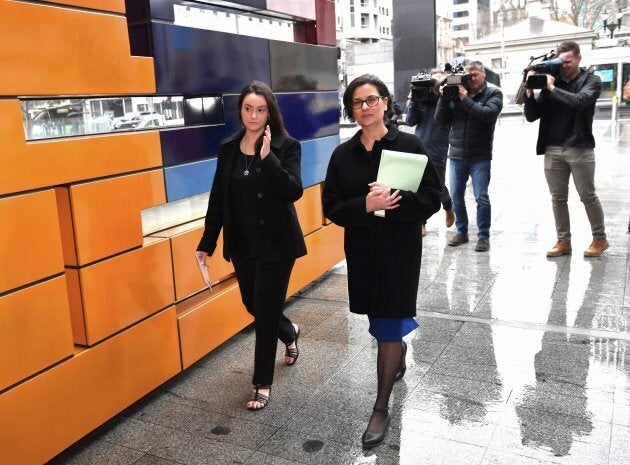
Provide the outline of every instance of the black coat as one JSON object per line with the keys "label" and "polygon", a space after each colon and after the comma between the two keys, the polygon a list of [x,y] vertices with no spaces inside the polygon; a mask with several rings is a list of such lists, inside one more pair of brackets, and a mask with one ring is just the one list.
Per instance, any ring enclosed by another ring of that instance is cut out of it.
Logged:
{"label": "black coat", "polygon": [[[401,191],[400,207],[386,212],[385,218],[366,212],[366,197],[369,191],[368,183],[376,181],[377,171],[360,141],[361,130],[352,138],[337,147],[333,153],[328,168],[323,193],[323,206],[326,217],[344,228],[344,245],[348,271],[348,283],[350,312],[375,316],[397,318],[415,316],[422,250],[421,223],[440,209],[442,192],[440,180],[430,159],[417,192]],[[374,144],[373,151],[379,151],[383,149],[426,154],[426,148],[415,135],[400,132],[394,125],[388,125],[388,133]]]}
{"label": "black coat", "polygon": [[532,122],[540,118],[538,138],[536,148],[538,154],[544,154],[549,141],[550,136],[564,126],[569,125],[571,129],[569,137],[562,142],[562,146],[569,147],[594,148],[595,142],[592,130],[592,125],[596,102],[602,91],[601,78],[583,68],[577,78],[576,87],[577,92],[564,90],[571,85],[560,79],[556,80],[555,88],[552,93],[546,89],[542,89],[537,100],[534,96],[525,98],[524,112],[527,121]]}
{"label": "black coat", "polygon": [[[306,254],[306,247],[293,202],[299,199],[303,193],[301,178],[301,147],[298,141],[288,136],[272,136],[270,154],[260,161],[257,169],[261,169],[264,176],[256,176],[258,196],[252,200],[255,204],[258,227],[257,231],[260,254],[259,259],[264,262],[278,262],[297,258]],[[210,195],[205,222],[205,229],[197,250],[206,252],[211,255],[216,248],[218,236],[223,226],[224,232],[223,257],[230,261],[230,247],[233,235],[230,217],[230,182],[233,163],[241,157],[239,145],[243,135],[242,131],[221,142],[219,151],[216,171]]]}
{"label": "black coat", "polygon": [[435,117],[438,124],[450,126],[449,142],[450,142],[449,158],[469,161],[488,160],[492,159],[493,140],[496,121],[503,107],[503,94],[499,88],[491,84],[486,83],[481,91],[472,97],[468,96],[462,101],[458,100],[449,100],[440,95],[438,102]]}

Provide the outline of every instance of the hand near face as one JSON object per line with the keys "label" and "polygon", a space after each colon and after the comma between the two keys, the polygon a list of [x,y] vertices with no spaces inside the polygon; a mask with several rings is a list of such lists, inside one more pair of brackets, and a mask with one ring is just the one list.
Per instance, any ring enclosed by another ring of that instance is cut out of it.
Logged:
{"label": "hand near face", "polygon": [[270,126],[266,124],[263,136],[263,140],[260,153],[261,160],[265,158],[270,152],[270,145],[271,135]]}
{"label": "hand near face", "polygon": [[462,101],[468,96],[468,92],[464,86],[460,85],[459,86],[459,92],[458,97],[460,101]]}
{"label": "hand near face", "polygon": [[370,212],[378,210],[391,210],[399,207],[399,202],[402,198],[399,194],[399,190],[397,190],[392,193],[390,187],[378,182],[373,182],[369,184],[370,190],[366,197],[366,212]]}
{"label": "hand near face", "polygon": [[555,77],[549,74],[547,74],[547,90],[552,91],[555,87]]}

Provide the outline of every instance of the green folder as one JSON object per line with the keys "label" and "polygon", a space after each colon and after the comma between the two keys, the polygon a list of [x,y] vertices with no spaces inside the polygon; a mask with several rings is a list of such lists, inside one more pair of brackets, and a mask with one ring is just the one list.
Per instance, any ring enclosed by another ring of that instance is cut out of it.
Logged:
{"label": "green folder", "polygon": [[[428,156],[419,154],[389,150],[383,150],[381,156],[378,174],[377,175],[377,181],[391,187],[393,191],[397,189],[415,192],[417,192],[428,160]],[[381,217],[385,217],[385,210],[378,210],[373,213]]]}

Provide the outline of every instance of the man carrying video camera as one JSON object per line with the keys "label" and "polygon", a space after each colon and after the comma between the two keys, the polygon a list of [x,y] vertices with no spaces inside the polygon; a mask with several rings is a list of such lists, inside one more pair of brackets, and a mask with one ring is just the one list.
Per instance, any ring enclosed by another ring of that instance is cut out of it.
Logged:
{"label": "man carrying video camera", "polygon": [[485,68],[480,61],[470,61],[467,66],[465,75],[459,76],[459,84],[453,83],[458,76],[447,77],[447,84],[440,87],[440,96],[438,100],[435,118],[438,124],[449,126],[450,191],[453,202],[457,232],[449,241],[449,246],[458,246],[468,242],[468,217],[464,198],[467,180],[471,177],[477,208],[478,241],[474,250],[481,252],[490,250],[491,207],[488,192],[495,124],[503,106],[503,95],[499,88],[486,82]]}
{"label": "man carrying video camera", "polygon": [[[407,125],[412,126],[416,125],[415,133],[425,145],[428,157],[432,160],[441,182],[443,190],[441,202],[446,214],[445,222],[447,227],[452,226],[455,220],[455,215],[452,206],[452,201],[445,183],[446,166],[449,142],[448,137],[448,127],[437,124],[434,118],[439,92],[439,85],[445,77],[439,68],[434,68],[428,73],[421,73],[411,79],[411,93],[405,121]],[[426,220],[422,227],[422,235],[426,235]]]}
{"label": "man carrying video camera", "polygon": [[[584,256],[591,257],[600,256],[609,246],[604,229],[604,213],[594,186],[595,159],[594,150],[595,144],[592,128],[595,103],[601,92],[602,86],[600,78],[593,73],[579,67],[581,59],[580,48],[577,43],[569,41],[561,43],[556,53],[563,60],[558,78],[551,74],[546,74],[546,87],[541,90],[539,96],[535,98],[533,89],[527,88],[525,100],[525,116],[528,121],[532,122],[540,118],[537,146],[537,154],[545,154],[544,171],[551,196],[557,236],[557,242],[547,253],[548,258],[572,253],[569,211],[567,203],[569,179],[571,175],[590,222],[593,239],[591,244],[584,252]],[[535,69],[528,72],[528,82]]]}

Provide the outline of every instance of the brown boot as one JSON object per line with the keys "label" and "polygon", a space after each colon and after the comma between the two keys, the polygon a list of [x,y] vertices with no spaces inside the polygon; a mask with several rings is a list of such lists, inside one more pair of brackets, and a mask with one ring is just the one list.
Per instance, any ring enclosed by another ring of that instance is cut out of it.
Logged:
{"label": "brown boot", "polygon": [[455,216],[453,208],[449,208],[451,209],[446,210],[446,216],[445,221],[446,227],[450,227],[454,224],[455,218]]}
{"label": "brown boot", "polygon": [[571,241],[566,241],[558,240],[556,244],[552,248],[547,251],[547,257],[558,257],[565,254],[569,254],[572,252]]}
{"label": "brown boot", "polygon": [[596,257],[601,256],[604,251],[609,248],[609,243],[606,237],[594,237],[592,242],[588,248],[584,252],[584,257]]}

